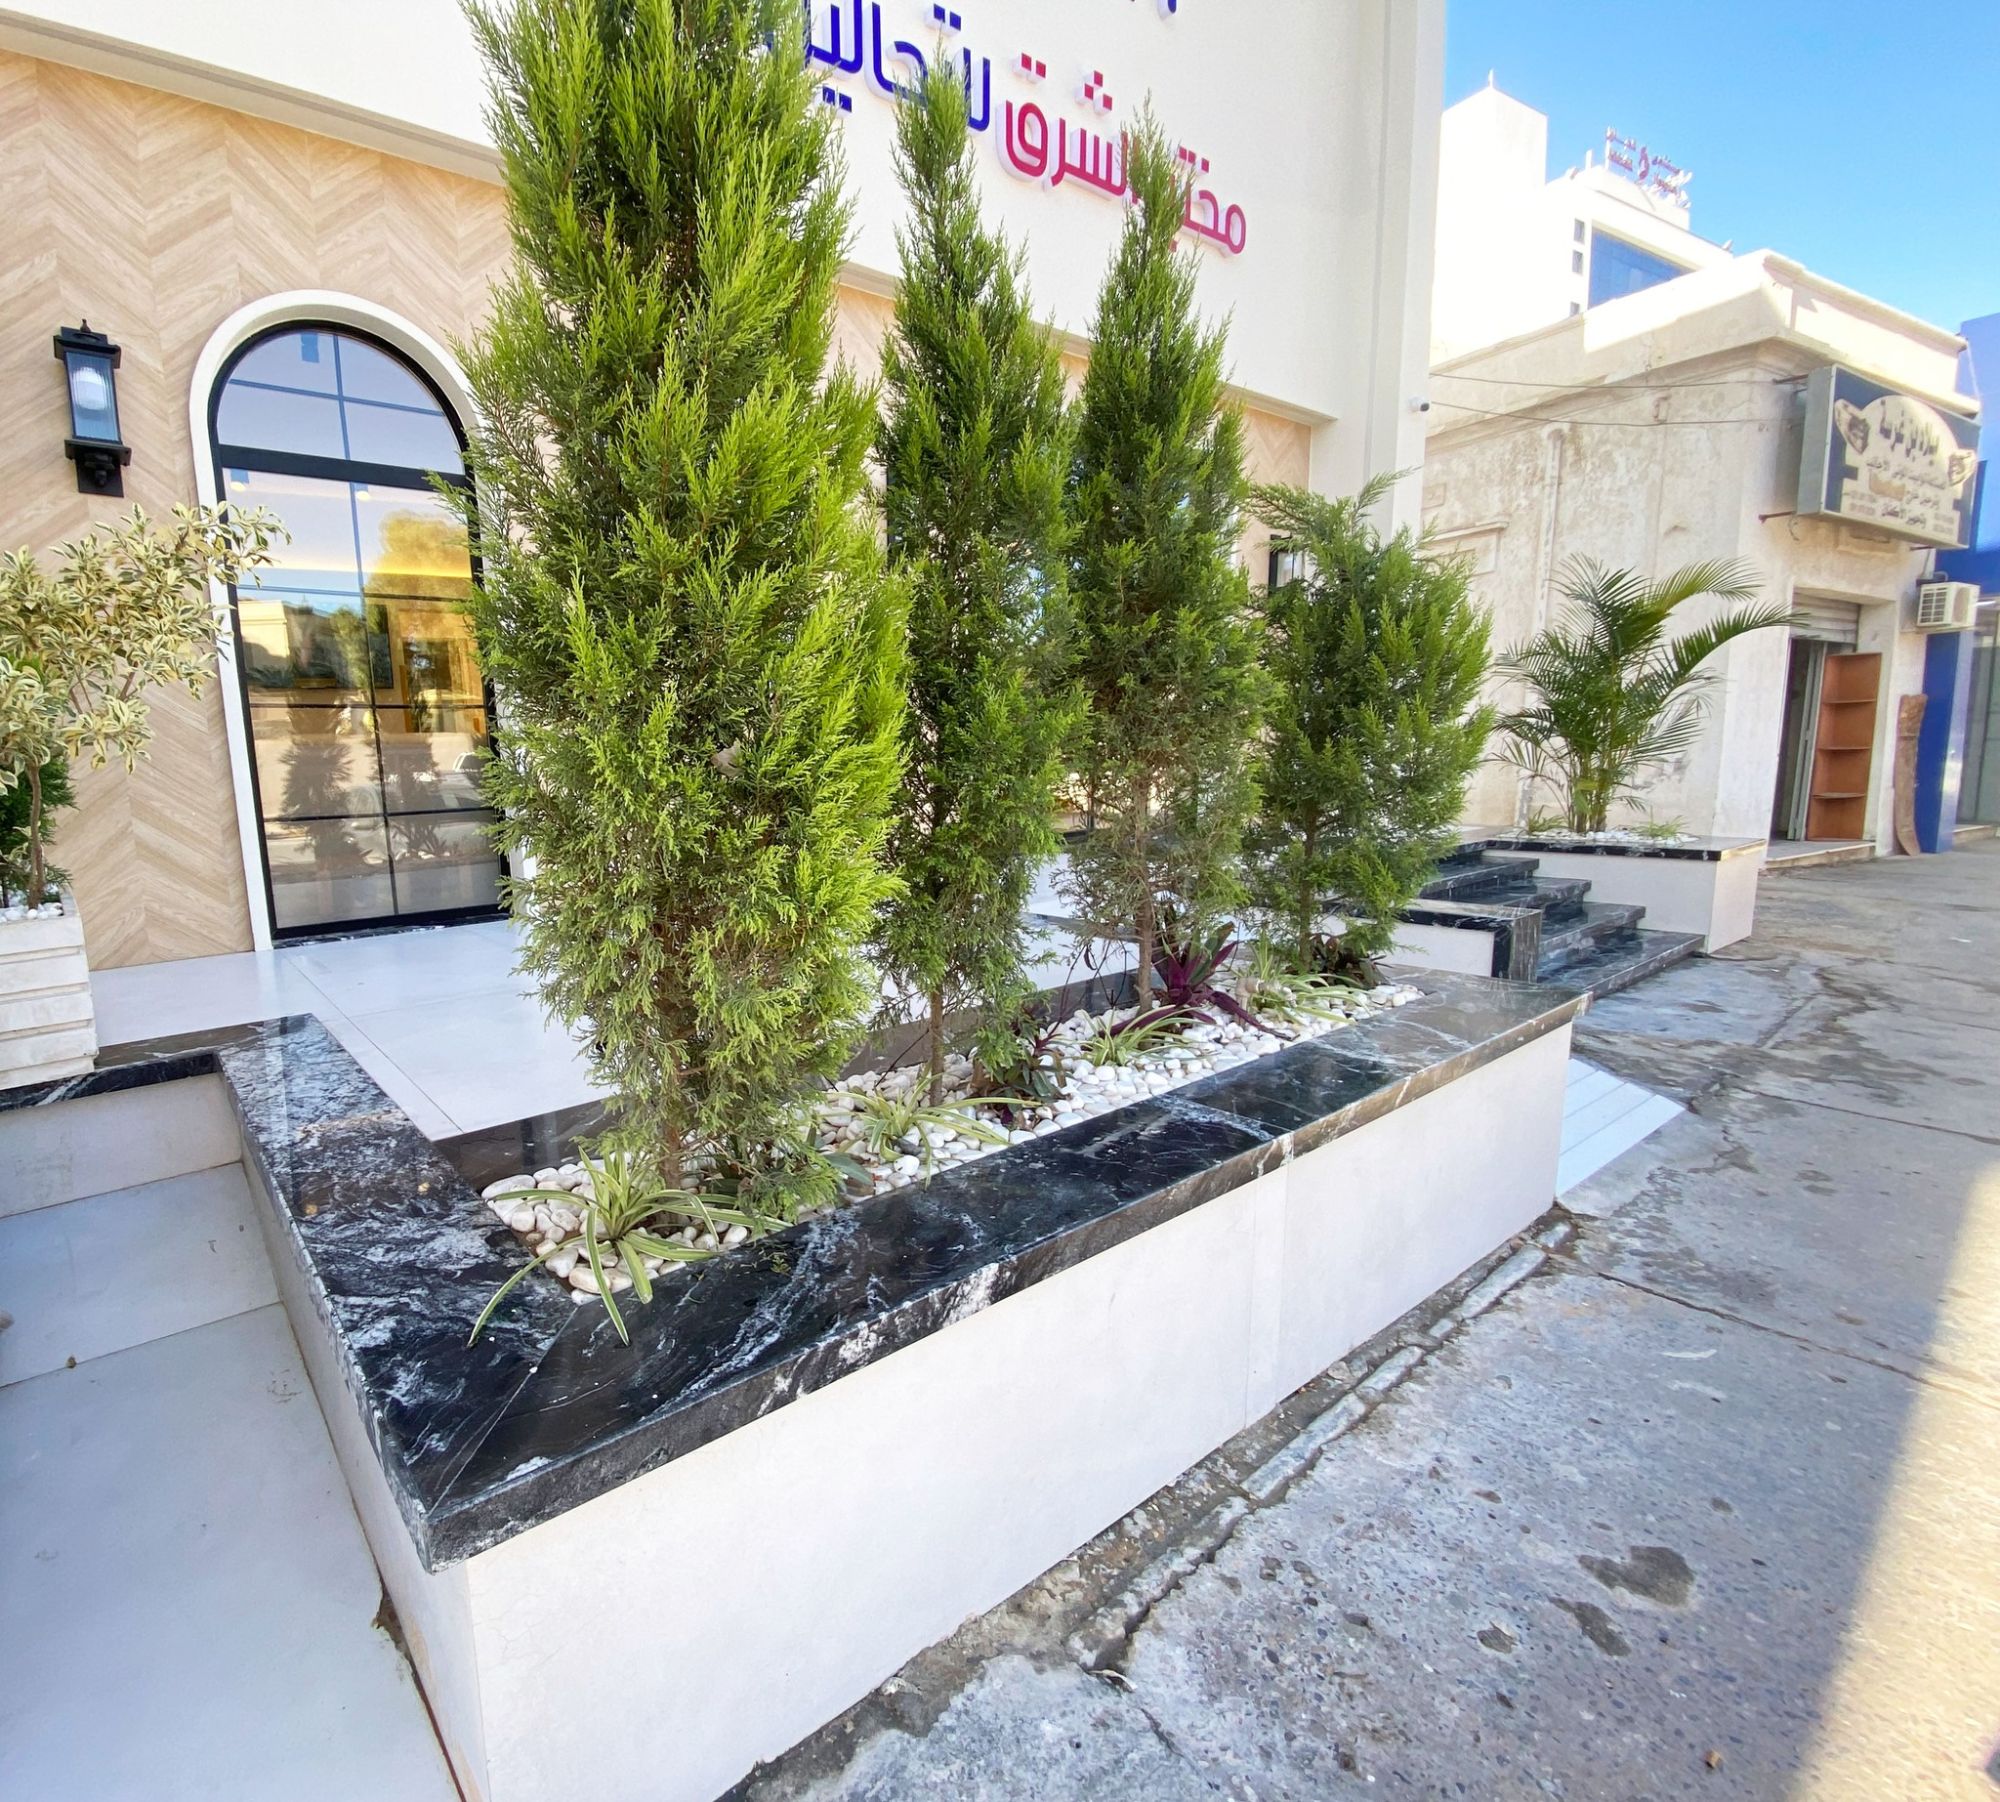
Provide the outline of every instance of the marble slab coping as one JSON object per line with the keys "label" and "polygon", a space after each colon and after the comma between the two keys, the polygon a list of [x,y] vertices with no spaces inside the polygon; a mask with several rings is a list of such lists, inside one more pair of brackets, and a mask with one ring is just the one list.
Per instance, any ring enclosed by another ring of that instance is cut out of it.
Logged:
{"label": "marble slab coping", "polygon": [[1718,862],[1765,848],[1768,842],[1765,838],[1691,837],[1674,842],[1619,842],[1576,837],[1561,833],[1530,834],[1474,828],[1466,829],[1458,847],[1460,852],[1497,851]]}
{"label": "marble slab coping", "polygon": [[827,1211],[660,1282],[650,1307],[621,1297],[633,1342],[621,1344],[600,1305],[575,1306],[554,1281],[522,1283],[473,1347],[467,1331],[488,1298],[527,1256],[443,1153],[401,1112],[314,1016],[295,1016],[110,1049],[92,1072],[0,1094],[3,1111],[215,1073],[224,1078],[242,1124],[245,1156],[262,1183],[424,1565],[434,1570],[472,1556],[1375,1120],[1563,1026],[1587,1004],[1574,990],[1424,970],[1411,976],[1425,994],[1405,1007],[875,1197]]}

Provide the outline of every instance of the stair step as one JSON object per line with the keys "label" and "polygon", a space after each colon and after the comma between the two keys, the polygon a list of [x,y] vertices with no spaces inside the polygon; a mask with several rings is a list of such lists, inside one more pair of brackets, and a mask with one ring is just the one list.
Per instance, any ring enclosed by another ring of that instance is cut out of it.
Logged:
{"label": "stair step", "polygon": [[1582,990],[1597,998],[1622,990],[1694,955],[1701,946],[1701,935],[1639,929],[1633,929],[1588,943],[1588,948],[1560,961],[1553,969],[1545,962],[1536,979],[1564,988]]}
{"label": "stair step", "polygon": [[1443,861],[1433,879],[1421,890],[1421,898],[1431,900],[1485,898],[1497,889],[1522,885],[1531,879],[1538,866],[1535,859],[1486,860],[1481,853],[1468,857],[1456,857]]}
{"label": "stair step", "polygon": [[1543,930],[1541,965],[1543,970],[1597,943],[1636,929],[1644,916],[1644,907],[1635,905],[1578,902],[1565,917],[1546,920]]}

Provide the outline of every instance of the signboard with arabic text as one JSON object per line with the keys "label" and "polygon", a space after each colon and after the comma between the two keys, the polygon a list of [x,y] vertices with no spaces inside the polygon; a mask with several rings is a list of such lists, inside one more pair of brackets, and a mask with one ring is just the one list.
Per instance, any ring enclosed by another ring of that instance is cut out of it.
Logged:
{"label": "signboard with arabic text", "polygon": [[1814,371],[1807,383],[1804,446],[1797,507],[1798,514],[1835,517],[1941,548],[1962,548],[1969,543],[1979,430],[1976,421],[1836,366]]}
{"label": "signboard with arabic text", "polygon": [[[1125,134],[1117,91],[1125,85],[1095,66],[1077,66],[1073,83],[1065,83],[1059,45],[976,42],[960,7],[940,2],[921,9],[889,0],[890,22],[884,21],[884,0],[804,0],[807,52],[826,105],[851,114],[858,98],[891,105],[921,79],[931,58],[943,53],[963,70],[971,131],[987,140],[1007,173],[1057,195],[1124,201],[1128,194]],[[1189,182],[1184,225],[1189,239],[1230,258],[1244,254],[1250,226],[1244,207],[1223,197],[1208,157],[1186,143],[1176,142]],[[1161,19],[1176,18],[1181,0],[1155,0]]]}

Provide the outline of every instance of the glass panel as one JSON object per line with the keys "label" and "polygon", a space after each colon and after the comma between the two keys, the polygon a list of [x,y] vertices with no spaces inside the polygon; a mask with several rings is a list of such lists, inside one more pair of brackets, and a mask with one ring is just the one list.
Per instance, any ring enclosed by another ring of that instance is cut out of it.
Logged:
{"label": "glass panel", "polygon": [[481,754],[486,743],[487,724],[485,710],[448,703],[435,706],[383,707],[376,713],[386,801],[391,813],[480,808],[485,804],[479,785]]}
{"label": "glass panel", "polygon": [[291,705],[260,702],[250,708],[251,737],[262,813],[267,820],[313,818],[375,812],[382,807],[382,791],[374,719],[365,705]]}
{"label": "glass panel", "polygon": [[[484,806],[478,778],[490,728],[480,667],[466,612],[472,573],[467,533],[457,513],[425,488],[234,469],[224,470],[227,500],[267,508],[289,530],[270,569],[236,596],[243,668],[277,929],[284,931],[344,926],[403,915],[495,908],[504,867],[488,836],[496,815]],[[455,433],[425,387],[392,357],[344,334],[309,330],[266,341],[240,361],[217,412],[220,440],[266,449],[412,468],[462,469]]]}
{"label": "glass panel", "polygon": [[216,433],[218,443],[338,459],[347,455],[338,402],[332,398],[248,385],[232,379],[224,388],[217,410]]}
{"label": "glass panel", "polygon": [[344,404],[347,426],[347,454],[354,460],[450,474],[464,473],[460,447],[450,424],[436,412],[423,413],[350,400]]}
{"label": "glass panel", "polygon": [[385,822],[379,816],[301,823],[268,821],[264,829],[271,878],[274,924],[279,930],[362,921],[392,915],[395,910],[388,860],[388,834]]}
{"label": "glass panel", "polygon": [[1687,269],[1640,247],[1599,230],[1594,234],[1591,245],[1589,284],[1589,304],[1594,307],[1680,277]]}
{"label": "glass panel", "polygon": [[333,347],[334,333],[318,330],[301,330],[268,338],[244,354],[231,370],[231,381],[242,380],[324,394],[335,394],[337,377]]}
{"label": "glass panel", "polygon": [[437,402],[423,382],[398,360],[367,342],[339,334],[337,346],[341,393],[349,399],[384,402],[437,414]]}
{"label": "glass panel", "polygon": [[458,814],[392,815],[389,822],[394,852],[398,906],[402,913],[421,913],[497,906],[502,868],[489,836],[493,814]]}
{"label": "glass panel", "polygon": [[376,682],[371,678],[389,676],[385,644],[367,637],[359,595],[341,596],[264,587],[239,591],[237,614],[243,645],[243,676],[255,700],[287,694],[325,703],[349,700],[365,704]]}
{"label": "glass panel", "polygon": [[264,507],[276,516],[290,535],[273,541],[271,565],[260,576],[265,588],[309,590],[354,596],[361,587],[351,485],[341,481],[231,469],[226,472],[227,499],[233,504]]}

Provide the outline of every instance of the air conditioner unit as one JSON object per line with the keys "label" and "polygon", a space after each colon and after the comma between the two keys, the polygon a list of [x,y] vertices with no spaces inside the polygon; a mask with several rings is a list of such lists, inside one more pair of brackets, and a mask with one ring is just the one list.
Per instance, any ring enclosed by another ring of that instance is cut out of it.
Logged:
{"label": "air conditioner unit", "polygon": [[1913,621],[1914,629],[1921,632],[1952,632],[1972,629],[1981,591],[1975,583],[1947,581],[1929,581],[1918,584]]}

